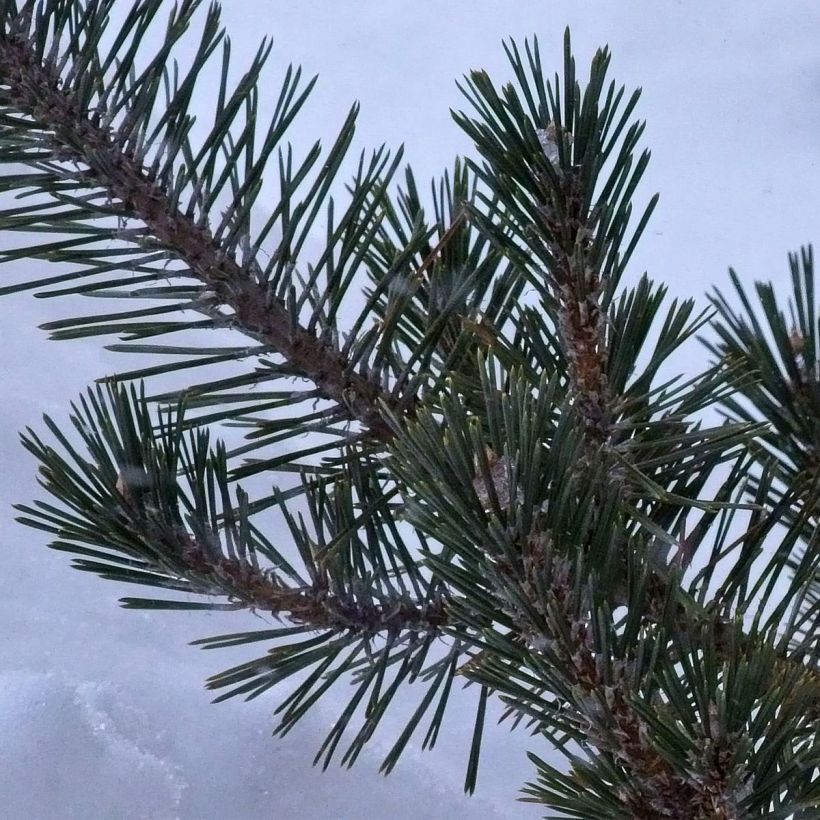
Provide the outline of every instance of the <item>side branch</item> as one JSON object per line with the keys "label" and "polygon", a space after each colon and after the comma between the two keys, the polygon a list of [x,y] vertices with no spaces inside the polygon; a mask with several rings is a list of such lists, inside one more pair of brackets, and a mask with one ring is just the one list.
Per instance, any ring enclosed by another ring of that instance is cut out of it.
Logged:
{"label": "side branch", "polygon": [[[220,538],[213,533],[192,534],[179,520],[178,514],[170,516],[157,508],[156,499],[144,497],[121,476],[116,489],[116,509],[101,509],[87,517],[91,532],[103,532],[112,529],[111,515],[127,534],[127,546],[121,543],[113,548],[139,560],[123,562],[136,571],[122,579],[178,590],[192,594],[228,599],[227,608],[242,608],[269,613],[311,631],[331,631],[366,638],[379,635],[396,637],[407,633],[432,637],[439,636],[453,622],[444,590],[433,591],[422,601],[406,595],[384,595],[350,586],[327,570],[318,559],[306,558],[311,584],[288,584],[274,568],[261,568],[255,549],[232,546],[229,535],[227,553]],[[104,568],[99,562],[80,559],[75,562],[78,568],[99,572]],[[106,539],[101,537],[98,545],[110,548]],[[41,472],[47,479],[52,471],[41,467]],[[54,530],[65,536],[68,531]],[[113,577],[110,566],[105,571]]]}
{"label": "side branch", "polygon": [[4,105],[31,118],[43,131],[56,160],[86,166],[80,179],[106,191],[110,199],[119,203],[119,212],[124,216],[141,220],[161,244],[174,252],[215,296],[215,300],[232,310],[231,323],[247,335],[274,349],[305,377],[316,384],[322,396],[339,404],[352,420],[360,421],[372,438],[387,442],[393,435],[379,412],[379,401],[399,413],[407,404],[386,393],[376,382],[356,373],[333,341],[320,338],[296,322],[283,303],[218,244],[204,220],[196,221],[173,205],[167,193],[126,146],[128,136],[122,125],[113,129],[100,124],[104,111],[91,117],[78,102],[75,92],[62,88],[59,74],[52,58],[41,63],[27,37],[13,31],[0,34],[0,97]]}

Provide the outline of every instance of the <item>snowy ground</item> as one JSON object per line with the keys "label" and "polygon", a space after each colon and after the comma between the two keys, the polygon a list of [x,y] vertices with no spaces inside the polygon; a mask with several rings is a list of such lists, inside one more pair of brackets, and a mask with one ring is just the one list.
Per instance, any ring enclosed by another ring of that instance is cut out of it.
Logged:
{"label": "snowy ground", "polygon": [[[67,305],[22,296],[5,300],[0,349],[4,401],[0,405],[0,526],[3,536],[6,593],[0,601],[0,815],[11,820],[172,820],[332,819],[537,818],[537,808],[513,802],[518,788],[533,774],[523,751],[549,752],[521,733],[488,732],[478,792],[471,800],[461,795],[470,705],[451,715],[452,737],[431,755],[412,751],[387,781],[378,774],[379,748],[364,756],[352,771],[311,769],[310,760],[343,698],[315,712],[299,732],[280,740],[269,737],[275,697],[211,706],[201,680],[234,660],[186,646],[193,638],[237,630],[250,622],[244,614],[141,614],[118,609],[117,598],[135,591],[69,570],[67,557],[45,550],[45,535],[16,525],[9,505],[37,495],[31,462],[17,443],[17,432],[45,412],[65,418],[66,404],[95,377],[124,365],[93,342],[51,344],[35,326],[71,312]],[[787,282],[786,252],[820,237],[820,57],[816,47],[820,8],[813,2],[658,3],[490,2],[299,2],[244,0],[227,3],[225,18],[238,54],[248,51],[266,31],[275,38],[272,78],[291,60],[322,76],[312,102],[292,134],[295,142],[331,137],[352,99],[362,100],[359,145],[407,143],[407,157],[423,180],[451,164],[452,156],[471,148],[450,121],[448,109],[462,106],[453,81],[470,68],[483,67],[500,79],[507,75],[500,39],[538,33],[544,58],[559,68],[563,27],[570,23],[580,67],[599,43],[612,45],[614,78],[645,90],[638,114],[649,121],[645,140],[654,153],[642,194],[660,190],[663,198],[632,267],[670,284],[673,295],[701,297],[713,285],[726,285],[729,263],[747,280],[768,277]],[[695,346],[688,349],[695,363],[703,352]]]}

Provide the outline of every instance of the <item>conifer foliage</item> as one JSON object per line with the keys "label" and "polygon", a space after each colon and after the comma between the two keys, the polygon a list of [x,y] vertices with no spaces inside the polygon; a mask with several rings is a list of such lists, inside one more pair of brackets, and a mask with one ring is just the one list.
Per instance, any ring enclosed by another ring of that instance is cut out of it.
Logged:
{"label": "conifer foliage", "polygon": [[[285,73],[273,111],[259,104],[269,42],[238,70],[215,3],[99,0],[2,0],[0,36],[0,186],[6,194],[0,225],[7,237],[0,294],[32,289],[41,297],[83,295],[103,308],[44,325],[53,338],[113,337],[107,348],[147,355],[146,367],[105,377],[71,405],[70,426],[48,417],[22,439],[37,461],[46,498],[20,505],[21,520],[50,534],[52,548],[73,553],[75,567],[148,590],[122,601],[130,609],[254,609],[271,627],[193,641],[206,649],[246,645],[251,659],[208,680],[218,699],[271,693],[277,699],[277,731],[286,734],[328,690],[343,691],[346,705],[317,754],[317,762],[353,764],[400,690],[418,702],[382,765],[393,770],[411,737],[434,746],[451,698],[478,693],[465,788],[475,788],[488,698],[500,698],[535,767],[523,797],[573,818],[811,818],[820,810],[820,578],[815,487],[820,440],[819,333],[811,250],[791,258],[794,294],[786,307],[765,284],[751,298],[733,273],[734,297],[715,292],[710,308],[668,298],[663,285],[625,273],[657,199],[635,204],[648,156],[635,112],[639,97],[607,79],[609,52],[600,50],[580,80],[566,33],[563,68],[555,76],[542,64],[537,41],[505,44],[514,79],[500,87],[482,70],[463,80],[464,109],[453,116],[476,146],[424,195],[398,152],[353,153],[355,105],[330,145],[290,146],[286,135],[314,85],[295,68]],[[699,335],[712,355],[702,373],[670,380],[680,346],[700,351]],[[23,258],[56,262],[43,278],[22,280],[13,263]],[[264,178],[277,180],[278,201],[257,207]],[[230,444],[225,426],[243,428],[242,444]],[[567,758],[559,769],[544,760],[554,748]]]}

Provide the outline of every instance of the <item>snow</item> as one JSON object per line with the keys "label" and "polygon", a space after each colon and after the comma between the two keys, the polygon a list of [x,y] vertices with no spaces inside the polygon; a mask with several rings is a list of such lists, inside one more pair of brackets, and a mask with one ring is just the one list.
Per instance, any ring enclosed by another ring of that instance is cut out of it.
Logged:
{"label": "snow", "polygon": [[[157,714],[138,709],[131,698],[111,682],[77,682],[57,673],[13,671],[0,675],[3,703],[0,726],[3,738],[0,792],[8,798],[4,808],[14,817],[170,817],[177,811],[188,785],[172,758],[173,746],[168,740],[168,726],[157,727]],[[33,773],[44,775],[37,788],[30,788]]]}
{"label": "snow", "polygon": [[0,763],[0,792],[3,796],[3,817],[48,819],[174,820],[178,818],[333,818],[357,820],[366,807],[382,816],[402,817],[407,808],[408,791],[413,793],[414,817],[463,816],[502,817],[486,799],[476,799],[469,815],[462,814],[465,800],[424,761],[415,756],[396,781],[387,781],[369,768],[349,771],[333,767],[323,774],[311,768],[313,752],[321,740],[318,725],[295,739],[271,740],[265,727],[268,709],[239,704],[229,708],[232,719],[201,702],[195,711],[190,706],[197,692],[167,682],[175,670],[170,667],[138,672],[130,681],[82,681],[60,672],[13,671],[0,675],[2,696]]}
{"label": "snow", "polygon": [[[474,692],[452,710],[440,748],[429,754],[412,747],[389,779],[378,774],[378,763],[400,723],[397,717],[350,772],[333,765],[324,773],[310,766],[313,755],[344,700],[339,690],[288,737],[271,738],[276,695],[212,706],[201,681],[231,664],[236,657],[187,647],[189,640],[260,624],[244,613],[141,613],[119,609],[116,599],[139,591],[72,571],[65,555],[46,550],[47,535],[15,524],[10,505],[39,497],[32,461],[17,442],[17,431],[38,424],[42,411],[65,420],[69,402],[91,379],[129,365],[129,357],[101,350],[97,340],[52,344],[36,326],[72,313],[78,303],[41,301],[23,295],[5,298],[0,344],[4,402],[0,404],[0,497],[6,594],[0,599],[0,793],[4,818],[111,820],[214,820],[408,818],[537,818],[539,808],[514,802],[518,790],[534,773],[523,752],[550,757],[543,741],[489,726],[476,797],[461,795]],[[354,98],[363,102],[357,146],[404,143],[420,183],[451,164],[454,153],[471,150],[447,111],[464,106],[453,81],[471,68],[484,67],[498,82],[509,77],[500,40],[538,33],[544,60],[559,69],[563,28],[570,23],[580,71],[596,46],[608,41],[613,51],[612,77],[645,90],[637,114],[649,122],[644,142],[654,153],[638,202],[660,189],[662,200],[631,266],[669,284],[673,296],[702,296],[715,284],[725,288],[730,263],[746,281],[766,277],[787,284],[786,252],[819,238],[820,182],[818,171],[820,66],[816,45],[820,8],[814,2],[635,2],[620,4],[518,2],[514,4],[453,0],[445,6],[425,0],[410,4],[368,2],[287,4],[247,0],[229,4],[224,13],[236,54],[249,54],[263,32],[275,37],[269,99],[279,90],[275,78],[291,60],[322,76],[313,97],[290,136],[299,149],[320,135],[327,146]],[[704,360],[701,348],[688,347],[693,368]],[[44,263],[22,263],[41,276]]]}

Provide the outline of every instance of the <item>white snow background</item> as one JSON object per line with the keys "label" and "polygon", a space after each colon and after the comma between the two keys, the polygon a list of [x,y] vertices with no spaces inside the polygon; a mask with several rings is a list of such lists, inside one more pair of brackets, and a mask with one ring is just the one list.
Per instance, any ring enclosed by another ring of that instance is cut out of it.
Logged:
{"label": "white snow background", "polygon": [[[119,609],[116,599],[142,591],[70,570],[68,556],[45,549],[46,534],[17,525],[10,504],[40,497],[33,462],[18,443],[17,432],[29,424],[39,429],[42,412],[66,420],[69,404],[94,378],[130,365],[128,358],[101,350],[100,340],[52,344],[36,326],[46,321],[99,309],[100,302],[36,300],[26,293],[3,300],[0,329],[0,524],[4,591],[0,601],[0,814],[1,820],[263,820],[539,818],[539,807],[515,802],[518,790],[534,773],[523,752],[528,749],[555,760],[538,740],[488,724],[476,797],[461,795],[475,694],[454,691],[442,741],[431,754],[412,746],[389,779],[377,774],[381,756],[403,724],[389,715],[380,738],[352,770],[311,768],[312,756],[345,701],[341,687],[285,739],[271,738],[276,692],[254,701],[211,705],[202,680],[242,658],[188,647],[188,640],[263,625],[246,613],[143,613]],[[563,28],[570,24],[581,78],[596,47],[609,42],[614,54],[610,77],[644,92],[636,115],[649,121],[644,141],[654,154],[636,201],[661,191],[661,201],[631,267],[669,284],[672,296],[695,296],[702,303],[712,285],[727,286],[726,267],[733,265],[745,280],[773,279],[788,287],[786,252],[820,238],[818,167],[820,146],[820,8],[815,2],[507,2],[278,2],[271,0],[228,0],[223,13],[239,64],[249,59],[262,34],[275,38],[269,70],[271,96],[290,61],[321,75],[319,84],[289,137],[302,150],[319,136],[329,145],[352,100],[361,100],[357,147],[406,144],[406,156],[421,182],[451,166],[453,157],[472,148],[450,119],[449,110],[465,107],[454,81],[472,68],[486,68],[497,82],[510,77],[500,40],[538,34],[544,63],[560,71]],[[700,366],[706,352],[693,342],[678,359],[680,369]],[[28,264],[33,276],[54,273],[43,264]]]}

